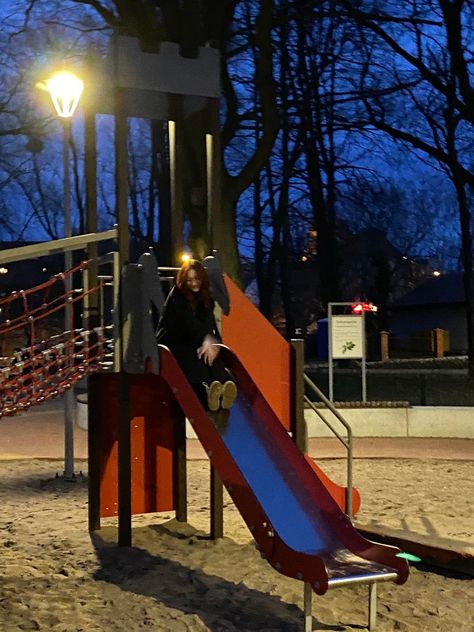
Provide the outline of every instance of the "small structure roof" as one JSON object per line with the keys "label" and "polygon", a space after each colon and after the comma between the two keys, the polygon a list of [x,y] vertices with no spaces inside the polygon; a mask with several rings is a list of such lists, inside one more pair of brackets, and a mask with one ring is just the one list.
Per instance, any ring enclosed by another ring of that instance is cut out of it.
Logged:
{"label": "small structure roof", "polygon": [[443,274],[438,277],[434,277],[427,280],[417,287],[403,295],[392,304],[392,308],[401,308],[414,306],[427,305],[464,303],[465,297],[462,273],[456,272]]}

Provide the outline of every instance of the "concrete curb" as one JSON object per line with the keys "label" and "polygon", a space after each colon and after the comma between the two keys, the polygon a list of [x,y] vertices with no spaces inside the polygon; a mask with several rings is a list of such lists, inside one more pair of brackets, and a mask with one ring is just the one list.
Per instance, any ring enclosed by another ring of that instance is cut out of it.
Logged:
{"label": "concrete curb", "polygon": [[[428,406],[416,407],[405,408],[347,408],[338,410],[351,426],[354,436],[363,437],[405,437],[474,438],[474,407],[432,407]],[[333,435],[313,409],[305,409],[305,416],[309,437],[329,437]],[[345,429],[329,410],[317,410],[320,414],[340,432],[345,433]]]}

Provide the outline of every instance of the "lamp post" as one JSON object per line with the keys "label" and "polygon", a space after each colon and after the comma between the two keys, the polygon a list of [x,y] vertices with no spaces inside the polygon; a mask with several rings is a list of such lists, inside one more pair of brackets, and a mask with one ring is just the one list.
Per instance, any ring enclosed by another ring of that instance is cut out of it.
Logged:
{"label": "lamp post", "polygon": [[[64,237],[72,237],[71,199],[69,161],[69,145],[71,141],[71,120],[79,102],[83,89],[83,82],[71,72],[61,71],[53,75],[46,83],[46,87],[50,95],[57,114],[61,119],[63,124],[63,178],[64,182],[63,195],[64,227]],[[64,478],[72,480],[74,477],[74,411],[75,405],[73,388],[68,388],[65,393],[64,407],[65,421],[65,461]],[[72,279],[69,274],[64,282],[67,295],[65,310],[65,331],[69,331],[72,325],[73,310],[71,301]],[[65,251],[65,265],[66,271],[72,267],[72,253],[69,249]]]}

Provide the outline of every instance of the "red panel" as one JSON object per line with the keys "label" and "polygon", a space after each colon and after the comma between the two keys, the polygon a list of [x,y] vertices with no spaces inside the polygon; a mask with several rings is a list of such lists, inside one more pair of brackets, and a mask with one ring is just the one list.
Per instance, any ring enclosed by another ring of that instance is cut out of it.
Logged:
{"label": "red panel", "polygon": [[93,378],[99,382],[101,398],[97,403],[99,410],[100,427],[98,431],[100,451],[99,459],[100,475],[100,515],[104,517],[117,515],[118,509],[118,494],[117,483],[118,461],[118,407],[117,386],[118,376],[114,374],[98,374]]}
{"label": "red panel", "polygon": [[246,296],[226,275],[225,282],[230,297],[231,309],[229,316],[222,316],[222,331],[223,341],[238,357],[285,428],[290,431],[290,362],[291,346],[251,302]]}
{"label": "red panel", "polygon": [[[159,376],[151,375],[128,375],[130,387],[131,431],[131,450],[132,514],[172,510],[174,506],[173,495],[173,422],[170,411],[173,397],[169,387]],[[99,404],[100,412],[100,475],[101,479],[100,496],[100,513],[102,517],[117,515],[118,511],[118,392],[119,374],[102,374],[100,378],[101,400]]]}

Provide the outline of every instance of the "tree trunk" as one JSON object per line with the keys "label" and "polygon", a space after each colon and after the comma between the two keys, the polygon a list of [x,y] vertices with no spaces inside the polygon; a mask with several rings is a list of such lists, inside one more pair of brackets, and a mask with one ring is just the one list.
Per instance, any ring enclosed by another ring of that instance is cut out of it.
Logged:
{"label": "tree trunk", "polygon": [[236,229],[236,208],[238,200],[234,195],[226,194],[225,181],[224,183],[221,204],[221,212],[218,218],[215,218],[215,227],[216,231],[215,242],[215,246],[219,260],[224,271],[242,288],[242,281]]}
{"label": "tree trunk", "polygon": [[474,379],[474,287],[473,264],[473,242],[471,232],[471,225],[472,219],[464,184],[459,178],[458,174],[454,173],[453,178],[458,200],[461,234],[463,270],[463,283],[465,299],[465,307],[467,338],[468,371],[470,379]]}

